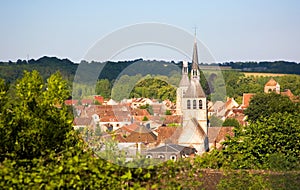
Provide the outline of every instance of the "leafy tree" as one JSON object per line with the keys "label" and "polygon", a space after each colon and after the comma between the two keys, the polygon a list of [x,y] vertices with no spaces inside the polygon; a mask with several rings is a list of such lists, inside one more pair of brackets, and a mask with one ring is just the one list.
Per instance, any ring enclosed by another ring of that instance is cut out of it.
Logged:
{"label": "leafy tree", "polygon": [[111,85],[108,79],[100,79],[102,80],[98,80],[96,84],[96,88],[95,90],[96,94],[100,95],[107,99],[108,98],[110,98],[111,94]]}
{"label": "leafy tree", "polygon": [[256,95],[255,95],[250,102],[249,106],[245,111],[244,113],[248,116],[248,120],[250,121],[254,121],[260,118],[264,118],[269,116],[274,113],[278,113],[289,112],[289,113],[296,112],[298,111],[298,107],[297,103],[293,103],[288,97],[273,93],[267,93],[269,94],[261,93]]}
{"label": "leafy tree", "polygon": [[240,124],[236,119],[232,118],[229,118],[225,119],[225,120],[222,125],[223,126],[227,126],[236,127],[236,128],[240,127]]}
{"label": "leafy tree", "polygon": [[72,117],[63,103],[65,99],[69,96],[69,93],[66,81],[64,81],[59,73],[52,75],[45,84],[37,71],[27,72],[25,70],[23,78],[17,81],[16,87],[14,93],[8,98],[15,98],[9,100],[5,110],[1,114],[1,120],[6,122],[0,122],[0,137],[1,135],[0,143],[1,147],[0,154],[0,160],[2,160],[9,155],[13,156],[17,159],[30,159],[37,158],[46,154],[50,151],[57,152],[63,151],[66,147],[74,145],[77,139],[68,138],[73,131],[72,128]]}
{"label": "leafy tree", "polygon": [[221,127],[223,122],[222,120],[217,117],[217,116],[214,115],[212,116],[211,117],[209,120],[211,128],[212,127]]}
{"label": "leafy tree", "polygon": [[[258,168],[263,169],[274,168],[274,162],[279,162],[285,161],[286,169],[292,169],[300,163],[298,159],[300,155],[300,143],[299,145],[300,137],[300,116],[297,112],[290,113],[284,112],[286,113],[274,113],[266,117],[262,117],[254,122],[253,122],[248,126],[240,129],[239,136],[231,138],[224,143],[226,147],[222,152],[225,159],[230,166],[234,168]],[[279,159],[275,160],[274,161],[274,157]]]}
{"label": "leafy tree", "polygon": [[152,78],[147,78],[138,82],[138,84],[134,86],[134,87],[131,93],[130,94],[131,97],[144,97],[158,99],[164,100],[168,99],[172,101],[175,101],[176,99],[176,88],[164,81],[158,78],[154,78],[150,77]]}

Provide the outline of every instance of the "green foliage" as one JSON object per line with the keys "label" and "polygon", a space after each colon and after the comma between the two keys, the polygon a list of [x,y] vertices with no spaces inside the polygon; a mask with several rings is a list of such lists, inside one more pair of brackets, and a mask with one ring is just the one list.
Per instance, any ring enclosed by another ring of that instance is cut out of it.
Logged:
{"label": "green foliage", "polygon": [[148,121],[149,120],[147,116],[144,116],[142,120],[143,121]]}
{"label": "green foliage", "polygon": [[125,99],[125,98],[129,98],[131,96],[131,92],[135,85],[142,77],[142,75],[129,76],[127,75],[123,75],[117,80],[116,80],[112,88],[111,95],[112,95],[112,99],[119,101]]}
{"label": "green foliage", "polygon": [[166,110],[165,115],[172,115],[171,111],[170,110]]}
{"label": "green foliage", "polygon": [[72,81],[76,72],[77,66],[77,64],[75,64],[69,60],[67,59],[60,59],[53,57],[47,57],[45,56],[37,60],[33,60],[33,59],[27,61],[23,60],[23,61],[19,60],[16,62],[6,63],[0,62],[0,78],[2,78],[11,83],[14,83],[17,79],[22,77],[24,73],[23,72],[24,70],[31,71],[36,70],[40,73],[42,73],[42,77],[44,80],[50,77],[50,76],[58,71],[60,71],[65,80]]}
{"label": "green foliage", "polygon": [[279,61],[270,62],[266,61],[262,61],[264,62],[236,62],[234,63],[232,62],[227,65],[229,65],[234,69],[238,69],[243,71],[252,72],[262,72],[273,73],[300,74],[300,65],[295,62]]}
{"label": "green foliage", "polygon": [[146,109],[149,114],[152,115],[153,115],[153,107],[151,105],[147,104],[145,105],[143,105],[138,108],[142,109]]}
{"label": "green foliage", "polygon": [[96,94],[100,95],[107,99],[110,98],[111,94],[111,85],[108,79],[102,79],[97,81],[95,90]]}
{"label": "green foliage", "polygon": [[175,101],[176,99],[176,88],[169,84],[167,82],[157,78],[146,78],[138,83],[133,89],[130,95],[132,97],[137,97],[135,98],[141,97],[145,97],[163,100],[170,99],[168,100]]}
{"label": "green foliage", "polygon": [[[7,156],[11,155],[17,159],[30,159],[37,158],[46,154],[50,151],[59,152],[63,150],[68,146],[72,146],[74,142],[67,140],[67,136],[72,132],[72,117],[63,103],[65,99],[70,95],[67,87],[67,83],[64,81],[59,73],[54,74],[48,79],[46,85],[37,71],[32,72],[24,72],[24,77],[17,81],[15,89],[9,97],[7,97],[4,108],[1,113],[0,132],[0,143],[1,147],[0,154],[0,160],[4,160]],[[1,94],[6,91],[1,90]]]}
{"label": "green foliage", "polygon": [[214,115],[212,115],[209,120],[211,128],[212,127],[221,127],[223,122],[223,121],[216,116]]}
{"label": "green foliage", "polygon": [[223,126],[236,127],[236,128],[240,127],[240,124],[236,119],[232,118],[229,118],[225,119],[225,120],[222,125]]}
{"label": "green foliage", "polygon": [[280,113],[287,112],[291,113],[293,112],[297,112],[300,106],[296,104],[291,101],[288,97],[273,93],[265,94],[266,93],[261,93],[256,95],[255,95],[250,102],[249,107],[246,109],[244,113],[248,116],[248,120],[250,121],[254,121],[260,118],[265,118],[269,116],[274,113]]}
{"label": "green foliage", "polygon": [[[261,118],[255,122],[253,122],[248,126],[240,129],[239,136],[230,138],[223,144],[227,147],[222,152],[222,157],[229,162],[231,168],[246,168],[269,169],[283,169],[287,170],[294,169],[295,165],[299,164],[300,148],[299,141],[300,143],[300,118],[298,113],[288,113],[274,113],[267,117]],[[277,163],[281,163],[281,166],[274,167]]]}
{"label": "green foliage", "polygon": [[257,174],[251,174],[251,173],[247,171],[242,171],[238,172],[232,171],[234,172],[229,172],[225,178],[223,178],[217,186],[217,189],[224,190],[229,190],[233,189],[237,190],[254,189],[270,189],[270,185],[269,183],[265,181],[265,175]]}

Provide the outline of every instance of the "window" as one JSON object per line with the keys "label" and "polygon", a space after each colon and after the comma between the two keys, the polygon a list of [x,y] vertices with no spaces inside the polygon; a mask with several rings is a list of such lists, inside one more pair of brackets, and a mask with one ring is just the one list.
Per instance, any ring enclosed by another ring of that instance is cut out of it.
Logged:
{"label": "window", "polygon": [[170,158],[171,160],[175,161],[176,159],[176,155],[171,155]]}
{"label": "window", "polygon": [[193,109],[197,109],[196,102],[196,100],[193,100]]}
{"label": "window", "polygon": [[187,100],[187,109],[191,109],[191,105],[190,100]]}
{"label": "window", "polygon": [[152,156],[151,154],[147,154],[146,157],[147,158],[149,159],[153,157]]}
{"label": "window", "polygon": [[162,154],[159,154],[158,157],[160,159],[164,159],[166,157]]}
{"label": "window", "polygon": [[202,101],[203,100],[199,100],[199,109],[202,109],[203,108]]}

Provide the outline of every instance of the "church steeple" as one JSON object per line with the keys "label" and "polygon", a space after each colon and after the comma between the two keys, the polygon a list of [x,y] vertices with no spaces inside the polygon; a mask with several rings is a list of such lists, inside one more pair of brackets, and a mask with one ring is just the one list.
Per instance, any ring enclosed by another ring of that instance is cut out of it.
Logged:
{"label": "church steeple", "polygon": [[196,35],[195,33],[195,39],[194,43],[193,50],[192,65],[191,76],[192,79],[196,79],[198,80],[200,79],[200,75],[198,67],[199,63],[198,62],[197,44]]}
{"label": "church steeple", "polygon": [[190,83],[189,84],[188,71],[188,63],[185,61],[183,61],[182,73],[182,77],[180,82],[179,87],[188,87]]}

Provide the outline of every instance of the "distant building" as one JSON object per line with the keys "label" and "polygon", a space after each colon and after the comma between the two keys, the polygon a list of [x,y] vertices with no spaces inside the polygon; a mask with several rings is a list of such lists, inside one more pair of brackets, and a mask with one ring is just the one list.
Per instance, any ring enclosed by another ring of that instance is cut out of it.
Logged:
{"label": "distant building", "polygon": [[243,93],[243,98],[241,108],[244,109],[248,108],[252,97],[256,94],[254,93]]}
{"label": "distant building", "polygon": [[183,128],[182,132],[178,140],[178,144],[180,145],[189,147],[190,146],[194,147],[200,153],[208,150],[208,143],[207,134],[208,130],[207,107],[207,101],[206,96],[202,87],[199,81],[200,79],[200,72],[198,67],[199,63],[198,62],[197,43],[195,38],[193,50],[192,66],[191,73],[191,77],[189,80],[188,73],[188,66],[187,62],[183,62],[182,77],[179,86],[177,90],[177,95],[176,110],[177,114],[182,116],[183,120],[182,124]]}
{"label": "distant building", "polygon": [[264,88],[264,92],[267,93],[274,92],[278,94],[280,94],[280,86],[278,82],[277,82],[272,78],[265,84]]}
{"label": "distant building", "polygon": [[195,148],[183,146],[176,144],[165,144],[165,145],[151,149],[147,150],[144,154],[146,155],[146,158],[150,158],[159,159],[164,161],[169,160],[176,160],[183,157],[188,157],[192,155],[196,154],[197,150]]}

